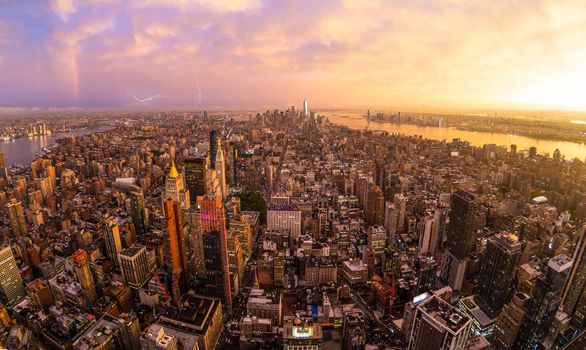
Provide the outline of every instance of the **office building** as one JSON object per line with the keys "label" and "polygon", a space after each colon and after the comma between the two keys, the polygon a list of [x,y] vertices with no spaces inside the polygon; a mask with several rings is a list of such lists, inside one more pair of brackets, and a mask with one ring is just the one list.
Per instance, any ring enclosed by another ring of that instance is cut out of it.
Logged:
{"label": "office building", "polygon": [[[135,349],[140,348],[140,325],[137,317],[132,314],[125,314],[120,317],[116,317],[106,314],[100,319],[74,342],[72,348],[74,350],[103,350],[101,349],[116,350]],[[155,349],[160,350],[160,348]]]}
{"label": "office building", "polygon": [[20,272],[13,255],[12,250],[7,244],[0,249],[0,291],[3,302],[10,305],[18,300],[25,295],[24,287]]}
{"label": "office building", "polygon": [[398,215],[399,213],[397,207],[394,203],[390,201],[385,201],[385,214],[384,225],[387,230],[389,234],[389,243],[393,242],[397,230],[398,220]]}
{"label": "office building", "polygon": [[119,263],[121,272],[125,282],[132,288],[138,288],[142,286],[147,282],[150,275],[149,267],[146,248],[144,245],[136,244],[132,244],[130,247],[126,248],[119,253]]}
{"label": "office building", "polygon": [[343,276],[350,286],[359,285],[365,285],[368,280],[368,266],[364,263],[358,258],[353,259],[342,262],[342,274]]}
{"label": "office building", "polygon": [[108,214],[105,214],[104,219],[104,234],[103,234],[106,251],[106,255],[114,265],[118,265],[118,254],[122,249],[122,241],[119,228],[117,221],[113,218],[108,216]]}
{"label": "office building", "polygon": [[187,265],[186,258],[185,243],[183,237],[183,221],[180,207],[178,202],[177,202],[172,199],[165,200],[164,212],[167,231],[168,251],[169,256],[167,260],[173,268],[185,270]]}
{"label": "office building", "polygon": [[473,250],[475,238],[473,230],[475,202],[474,201],[474,196],[467,192],[460,190],[452,194],[447,236],[446,247],[455,257],[461,260],[466,259]]}
{"label": "office building", "polygon": [[387,233],[386,229],[382,226],[370,226],[367,233],[368,235],[368,246],[372,251],[376,255],[380,255],[384,253],[386,248],[387,237]]}
{"label": "office building", "polygon": [[202,196],[208,193],[209,190],[208,185],[208,171],[210,166],[210,162],[208,156],[200,156],[196,157],[189,157],[184,160],[186,185],[189,191],[191,203],[196,203],[198,196]]}
{"label": "office building", "polygon": [[511,233],[499,233],[488,239],[487,246],[480,270],[476,294],[481,301],[480,307],[489,317],[494,318],[500,310],[509,300],[513,292],[512,291],[517,264],[522,252],[522,245],[517,236]]}
{"label": "office building", "polygon": [[378,225],[384,225],[385,204],[384,195],[380,187],[376,186],[368,191],[367,196],[366,204],[364,209],[365,213],[365,218],[367,226]]}
{"label": "office building", "polygon": [[218,348],[218,341],[224,329],[222,308],[222,304],[219,299],[198,295],[187,294],[179,301],[177,313],[159,317],[156,323],[164,328],[166,334],[177,338],[179,348],[193,350],[213,350]]}
{"label": "office building", "polygon": [[149,222],[149,215],[147,207],[146,207],[144,195],[142,191],[131,191],[130,194],[131,214],[132,220],[134,224],[136,233],[140,236],[144,234],[148,231],[150,223]]}
{"label": "office building", "polygon": [[286,230],[292,239],[296,240],[301,234],[301,212],[296,205],[290,204],[292,205],[272,205],[267,208],[267,230]]}
{"label": "office building", "polygon": [[25,219],[25,215],[24,208],[21,202],[18,201],[13,197],[7,205],[7,214],[9,219],[12,232],[14,237],[24,236],[28,236],[28,230]]}
{"label": "office building", "polygon": [[223,298],[224,304],[227,308],[231,308],[232,302],[229,268],[229,260],[227,244],[227,234],[224,207],[220,196],[207,195],[198,198],[199,216],[199,222],[201,229],[205,269],[206,271],[206,288],[212,296]]}
{"label": "office building", "polygon": [[221,137],[219,131],[220,130],[211,130],[209,133],[209,154],[210,168],[215,171],[216,160],[218,147],[221,147]]}
{"label": "office building", "polygon": [[181,204],[181,208],[186,210],[190,208],[190,203],[189,190],[184,187],[183,179],[175,166],[174,159],[171,162],[171,167],[168,175],[166,178],[164,195],[163,202],[169,199],[172,199],[176,202]]}
{"label": "office building", "polygon": [[243,214],[239,213],[234,215],[230,221],[229,226],[232,232],[237,235],[245,253],[245,255],[251,255],[253,247],[252,240],[252,236],[251,227],[248,221],[248,217]]}
{"label": "office building", "polygon": [[188,276],[184,233],[183,216],[181,210],[181,204],[170,198],[164,202],[165,225],[167,230],[165,242],[167,247],[167,262],[172,282],[172,288],[174,300],[177,301],[185,289]]}
{"label": "office building", "polygon": [[470,318],[462,312],[435,295],[429,298],[417,306],[408,347],[409,350],[464,350],[472,322]]}
{"label": "office building", "polygon": [[90,304],[94,304],[97,300],[97,295],[95,286],[92,274],[89,265],[88,260],[87,251],[82,249],[78,249],[72,256],[73,264],[77,277],[77,279],[83,290],[86,297]]}
{"label": "office building", "polygon": [[323,349],[323,340],[322,325],[316,322],[315,323],[310,319],[302,319],[296,318],[291,320],[287,320],[284,326],[283,333],[283,350],[319,350]]}
{"label": "office building", "polygon": [[513,348],[517,341],[517,338],[519,331],[523,324],[527,305],[527,303],[530,298],[526,293],[516,292],[510,302],[504,306],[497,320],[492,333],[489,339],[493,347],[498,350],[509,350]]}
{"label": "office building", "polygon": [[475,237],[473,230],[475,205],[473,196],[470,193],[460,190],[452,194],[451,199],[451,207],[447,232],[447,236],[440,275],[440,280],[444,285],[448,285],[454,290],[460,290],[462,286],[468,264],[468,258],[474,247]]}
{"label": "office building", "polygon": [[224,157],[223,150],[220,139],[218,139],[218,143],[216,153],[216,157],[214,165],[214,168],[216,172],[216,177],[218,181],[220,195],[224,198],[228,195],[228,188],[226,182],[226,166]]}
{"label": "office building", "polygon": [[569,274],[568,279],[562,297],[562,310],[571,317],[575,314],[581,296],[586,290],[586,224],[581,229],[580,233],[578,233],[578,240],[576,244],[572,258],[573,258],[573,264]]}
{"label": "office building", "polygon": [[246,309],[247,315],[256,317],[260,319],[270,319],[273,326],[280,326],[282,322],[282,311],[283,307],[280,292],[277,291],[269,292],[262,289],[251,289],[248,300],[246,304]]}
{"label": "office building", "polygon": [[394,199],[394,203],[398,211],[397,218],[397,230],[401,233],[405,232],[404,231],[405,218],[406,208],[406,198],[403,194],[399,193],[400,194],[395,194]]}
{"label": "office building", "polygon": [[436,288],[436,283],[437,263],[433,257],[419,257],[417,265],[417,290],[416,295],[420,295],[427,292],[433,292]]}
{"label": "office building", "polygon": [[47,310],[54,302],[52,294],[49,286],[46,280],[41,279],[37,279],[27,284],[26,289],[26,293],[37,306],[42,309]]}
{"label": "office building", "polygon": [[367,337],[365,317],[363,312],[359,310],[354,310],[344,314],[342,334],[342,345],[341,349],[348,350],[364,349],[367,342]]}
{"label": "office building", "polygon": [[[178,350],[178,338],[168,333],[164,327],[156,323],[152,323],[143,335],[140,340],[141,345],[142,349],[147,350]],[[183,348],[189,349],[189,347],[185,347]],[[194,350],[193,346],[190,350]],[[196,341],[193,342],[196,344]]]}
{"label": "office building", "polygon": [[418,244],[419,254],[423,255],[428,253],[431,249],[432,243],[438,238],[433,234],[435,233],[434,228],[435,225],[434,220],[434,214],[428,210],[418,223],[418,231],[419,235]]}
{"label": "office building", "polygon": [[562,254],[549,259],[545,272],[536,279],[533,293],[527,307],[527,311],[519,335],[517,348],[525,350],[535,349],[545,338],[554,320],[558,308],[561,302],[562,294],[564,287],[572,265],[572,259]]}

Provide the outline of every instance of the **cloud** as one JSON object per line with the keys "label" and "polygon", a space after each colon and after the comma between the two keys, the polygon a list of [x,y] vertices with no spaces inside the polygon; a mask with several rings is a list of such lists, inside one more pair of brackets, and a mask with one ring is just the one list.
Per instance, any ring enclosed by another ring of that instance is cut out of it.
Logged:
{"label": "cloud", "polygon": [[76,7],[75,0],[52,0],[51,3],[51,7],[54,12],[65,22],[67,22],[68,18],[69,15],[76,12]]}
{"label": "cloud", "polygon": [[[16,91],[60,91],[59,100],[51,101],[35,98],[0,97],[1,104],[20,103],[34,105],[53,103],[65,105],[115,105],[125,101],[125,86],[144,86],[146,91],[163,91],[170,96],[160,103],[190,106],[193,98],[193,78],[197,72],[206,92],[206,104],[281,105],[293,99],[309,98],[313,105],[350,105],[467,107],[508,106],[544,94],[542,86],[554,83],[555,89],[569,93],[566,79],[553,79],[557,75],[569,76],[582,72],[586,54],[586,3],[577,0],[496,2],[447,0],[423,1],[374,0],[370,1],[332,0],[314,1],[207,0],[189,1],[185,0],[73,1],[52,1],[50,6],[18,6],[0,15],[0,48],[4,58],[0,70],[0,96],[10,86]],[[559,100],[563,103],[577,105],[576,99]],[[29,79],[21,79],[16,72],[26,74]],[[228,99],[223,96],[247,96]]]}

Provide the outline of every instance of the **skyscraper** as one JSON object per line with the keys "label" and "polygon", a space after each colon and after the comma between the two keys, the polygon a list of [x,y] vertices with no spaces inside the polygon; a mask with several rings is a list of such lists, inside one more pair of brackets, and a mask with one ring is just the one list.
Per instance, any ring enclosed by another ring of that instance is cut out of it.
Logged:
{"label": "skyscraper", "polygon": [[186,286],[187,276],[187,266],[185,245],[185,241],[183,235],[183,218],[180,204],[170,198],[164,202],[165,224],[167,231],[165,242],[167,249],[167,262],[172,282],[172,288],[174,300],[178,301]]}
{"label": "skyscraper", "polygon": [[416,295],[428,292],[433,292],[436,288],[436,280],[437,264],[433,257],[419,257],[418,263],[417,280],[417,290]]}
{"label": "skyscraper", "polygon": [[446,302],[437,296],[435,294],[417,306],[408,346],[408,350],[463,350],[465,347],[472,321],[469,317],[459,310]]}
{"label": "skyscraper", "polygon": [[447,232],[447,239],[445,243],[446,248],[444,252],[443,257],[440,275],[440,280],[444,285],[448,285],[454,290],[460,290],[464,280],[468,262],[468,258],[474,246],[475,239],[473,230],[474,208],[475,210],[474,198],[471,194],[462,190],[460,190],[452,194],[451,199],[451,207]]}
{"label": "skyscraper", "polygon": [[88,300],[89,300],[90,304],[94,304],[97,300],[97,296],[94,281],[90,270],[86,251],[82,249],[78,249],[72,256],[73,261],[73,265],[77,276],[78,281],[81,285]]}
{"label": "skyscraper", "polygon": [[510,303],[505,305],[495,324],[494,330],[490,338],[491,345],[498,350],[507,350],[512,349],[516,342],[518,333],[523,323],[526,310],[526,306],[529,299],[529,296],[521,292],[516,292],[513,297]]}
{"label": "skyscraper", "polygon": [[136,244],[132,244],[131,246],[123,250],[119,254],[120,269],[125,281],[130,287],[139,288],[148,280],[149,274],[149,269],[147,257],[146,248],[144,245]]}
{"label": "skyscraper", "polygon": [[7,206],[7,212],[11,227],[14,238],[15,237],[28,235],[28,231],[25,219],[25,215],[23,206],[22,202],[18,202],[15,198],[12,198]]}
{"label": "skyscraper", "polygon": [[191,203],[195,203],[198,196],[202,196],[208,193],[208,169],[210,165],[209,157],[205,156],[201,156],[197,157],[189,157],[184,160],[185,168],[185,177],[187,188],[189,189],[190,199]]}
{"label": "skyscraper", "polygon": [[406,205],[406,200],[405,196],[401,193],[397,194],[395,194],[394,199],[394,203],[398,211],[397,226],[397,230],[401,233],[403,232],[404,228],[405,219]]}
{"label": "skyscraper", "polygon": [[578,235],[578,240],[575,247],[573,257],[573,263],[562,297],[562,307],[565,313],[572,317],[576,310],[580,297],[586,289],[586,224],[581,229],[581,231]]}
{"label": "skyscraper", "polygon": [[220,194],[224,199],[227,195],[226,174],[226,169],[225,162],[221,142],[218,138],[217,150],[216,153],[215,168],[219,185]]}
{"label": "skyscraper", "polygon": [[179,204],[172,199],[168,199],[165,203],[164,209],[169,249],[169,257],[168,261],[173,268],[178,268],[185,269],[186,263],[184,241],[182,237],[183,222]]}
{"label": "skyscraper", "polygon": [[514,234],[508,233],[498,233],[489,239],[480,271],[477,289],[477,295],[482,302],[480,306],[491,318],[494,318],[503,306],[508,302],[513,291],[512,288],[516,266],[519,260],[522,250],[522,244]]}
{"label": "skyscraper", "polygon": [[180,204],[183,209],[189,209],[190,203],[189,190],[184,188],[183,179],[177,170],[175,166],[174,160],[171,160],[171,167],[165,183],[165,196],[162,200],[172,199]]}
{"label": "skyscraper", "polygon": [[517,348],[525,350],[535,349],[544,339],[553,321],[562,298],[562,292],[572,265],[572,260],[567,255],[562,254],[549,259],[545,272],[536,279],[532,297],[529,302],[517,344]]}
{"label": "skyscraper", "polygon": [[221,197],[218,195],[206,195],[198,198],[199,216],[201,226],[204,258],[207,279],[206,280],[206,286],[210,293],[214,296],[223,298],[226,307],[230,308],[232,304],[229,264],[225,215]]}
{"label": "skyscraper", "polygon": [[118,254],[122,249],[122,242],[119,227],[115,219],[105,214],[104,231],[104,240],[106,251],[107,257],[111,260],[114,265],[118,265]]}
{"label": "skyscraper", "polygon": [[25,295],[24,285],[17,265],[11,249],[9,245],[7,245],[0,248],[0,296],[4,303],[11,304],[16,301],[21,297]]}
{"label": "skyscraper", "polygon": [[365,209],[366,224],[370,226],[375,225],[384,225],[384,218],[385,210],[384,206],[385,202],[384,199],[384,195],[380,187],[377,186],[368,191],[366,204]]}
{"label": "skyscraper", "polygon": [[144,195],[141,191],[131,191],[130,194],[131,214],[132,220],[134,224],[137,235],[141,235],[147,232],[149,228],[149,223],[148,210],[145,204],[145,200]]}
{"label": "skyscraper", "polygon": [[309,117],[308,102],[309,101],[305,100],[303,102],[303,116],[304,118],[308,118]]}
{"label": "skyscraper", "polygon": [[473,229],[473,224],[475,204],[473,195],[463,190],[459,190],[452,195],[451,202],[451,210],[449,215],[449,219],[446,246],[455,257],[461,260],[467,258],[473,249],[475,239]]}
{"label": "skyscraper", "polygon": [[214,129],[209,132],[209,155],[210,165],[211,169],[215,169],[216,155],[218,147],[221,143],[221,137],[220,139],[219,131]]}

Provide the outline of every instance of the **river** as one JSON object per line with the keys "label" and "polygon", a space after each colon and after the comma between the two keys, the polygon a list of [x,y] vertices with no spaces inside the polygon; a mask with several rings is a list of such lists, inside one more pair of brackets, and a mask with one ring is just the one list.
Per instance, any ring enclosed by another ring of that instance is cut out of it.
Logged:
{"label": "river", "polygon": [[35,158],[37,154],[43,154],[43,148],[51,146],[60,138],[72,136],[82,136],[95,132],[107,130],[113,128],[108,126],[96,128],[86,128],[76,129],[70,132],[61,133],[57,133],[50,135],[29,137],[23,137],[8,141],[0,141],[0,150],[4,155],[5,166],[8,166],[16,164],[23,164],[27,165]]}
{"label": "river", "polygon": [[455,138],[459,138],[463,141],[467,141],[474,146],[481,146],[488,144],[504,145],[508,147],[512,144],[516,144],[518,151],[527,150],[534,145],[537,149],[537,152],[541,154],[548,153],[551,157],[555,149],[559,149],[562,155],[567,159],[578,158],[584,162],[586,155],[586,144],[580,143],[562,141],[542,140],[518,135],[458,130],[454,128],[419,126],[411,124],[400,124],[373,122],[368,123],[365,117],[357,113],[351,112],[338,112],[320,112],[320,114],[326,116],[330,122],[340,125],[344,125],[350,128],[355,129],[383,130],[391,133],[397,133],[407,135],[419,135],[425,138],[437,140],[445,140],[450,141]]}

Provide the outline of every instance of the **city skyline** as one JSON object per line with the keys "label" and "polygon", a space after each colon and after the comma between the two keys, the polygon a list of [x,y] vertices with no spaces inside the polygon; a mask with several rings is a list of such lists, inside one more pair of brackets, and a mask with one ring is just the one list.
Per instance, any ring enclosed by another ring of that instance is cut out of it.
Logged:
{"label": "city skyline", "polygon": [[0,107],[121,108],[138,106],[146,108],[250,108],[297,105],[304,99],[309,99],[315,108],[352,108],[365,106],[413,109],[540,109],[586,111],[586,104],[580,94],[586,80],[585,50],[581,44],[586,38],[586,5],[577,1],[550,1],[503,3],[440,1],[403,3],[386,1],[363,3],[344,1],[313,2],[211,1],[132,1],[120,3],[103,0],[88,2],[60,0],[45,4],[37,1],[4,3],[0,18]]}

